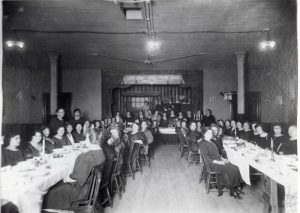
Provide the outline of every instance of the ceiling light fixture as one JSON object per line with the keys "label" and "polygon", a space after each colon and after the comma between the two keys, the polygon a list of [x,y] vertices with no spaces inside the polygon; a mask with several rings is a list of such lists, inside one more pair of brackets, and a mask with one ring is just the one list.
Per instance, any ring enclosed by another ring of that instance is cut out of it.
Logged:
{"label": "ceiling light fixture", "polygon": [[271,40],[270,35],[271,29],[264,29],[263,32],[266,33],[266,40],[265,40],[261,42],[260,42],[259,46],[261,50],[263,50],[274,49],[276,45],[276,42],[273,40]]}
{"label": "ceiling light fixture", "polygon": [[160,49],[161,45],[161,42],[154,40],[148,40],[147,45],[147,47],[148,51],[152,52]]}
{"label": "ceiling light fixture", "polygon": [[6,46],[10,48],[12,48],[16,47],[22,49],[23,49],[25,45],[24,42],[20,41],[15,41],[10,40],[6,41]]}

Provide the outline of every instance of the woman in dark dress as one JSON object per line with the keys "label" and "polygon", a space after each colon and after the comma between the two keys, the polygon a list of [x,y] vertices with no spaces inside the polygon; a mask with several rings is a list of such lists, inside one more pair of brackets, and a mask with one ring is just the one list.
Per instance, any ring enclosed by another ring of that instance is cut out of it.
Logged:
{"label": "woman in dark dress", "polygon": [[54,145],[54,141],[53,143],[52,139],[49,138],[50,132],[50,131],[49,127],[45,126],[42,126],[41,129],[43,135],[43,139],[41,139],[45,141],[45,153],[47,154],[52,153],[53,149],[55,148]]}
{"label": "woman in dark dress", "polygon": [[218,188],[219,196],[223,195],[222,189],[224,186],[229,188],[230,190],[230,196],[232,196],[237,199],[241,199],[240,193],[241,195],[242,193],[240,188],[243,183],[240,172],[238,167],[232,164],[227,160],[222,158],[219,153],[218,149],[215,144],[211,141],[213,134],[211,129],[209,129],[205,132],[204,136],[204,140],[201,142],[200,147],[201,152],[206,161],[213,171],[216,171],[221,173],[220,177],[218,179]]}
{"label": "woman in dark dress", "polygon": [[279,148],[279,152],[282,154],[286,155],[290,155],[294,154],[297,155],[297,126],[295,125],[291,125],[288,130],[289,138],[290,136],[289,140],[286,141],[286,144],[285,142],[280,150]]}
{"label": "woman in dark dress", "polygon": [[213,134],[213,137],[211,141],[217,146],[220,156],[224,158],[227,158],[227,155],[223,145],[223,140],[222,142],[223,137],[222,130],[220,130],[221,128],[215,125],[212,125],[211,129]]}
{"label": "woman in dark dress", "polygon": [[121,155],[120,161],[119,163],[121,168],[123,164],[123,154],[125,149],[125,145],[123,140],[121,136],[121,133],[119,127],[115,126],[116,127],[112,127],[110,130],[111,137],[108,139],[107,144],[111,146],[113,149],[115,153],[115,157]]}
{"label": "woman in dark dress", "polygon": [[165,128],[169,126],[169,121],[167,117],[167,113],[165,112],[164,111],[163,116],[160,122],[160,127],[164,127]]}
{"label": "woman in dark dress", "polygon": [[68,144],[72,144],[77,143],[73,134],[73,127],[70,123],[66,123],[66,135],[65,133],[64,137]]}
{"label": "woman in dark dress", "polygon": [[269,144],[268,149],[269,147],[271,151],[272,149],[275,153],[279,154],[279,150],[280,150],[283,144],[285,144],[288,139],[282,133],[282,128],[279,124],[275,124],[274,126],[273,124],[273,135],[270,137],[268,142]]}
{"label": "woman in dark dress", "polygon": [[216,122],[216,120],[214,116],[213,117],[211,109],[206,109],[206,113],[203,117],[203,123],[205,127],[208,127],[212,124]]}
{"label": "woman in dark dress", "polygon": [[244,132],[242,123],[239,121],[237,121],[236,124],[237,133],[237,137],[240,137],[243,132]]}
{"label": "woman in dark dress", "polygon": [[17,148],[20,146],[21,140],[20,135],[17,133],[12,133],[7,137],[8,143],[7,141],[8,146],[7,146],[3,149],[2,150],[2,157],[1,164],[2,168],[4,166],[10,165],[13,166],[17,164],[19,162],[24,160],[24,158],[22,152]]}
{"label": "woman in dark dress", "polygon": [[63,146],[70,145],[64,136],[65,131],[65,127],[63,126],[59,126],[57,130],[55,135],[53,136],[52,140],[54,143],[54,147],[57,148],[62,148]]}
{"label": "woman in dark dress", "polygon": [[237,132],[236,121],[235,120],[231,120],[231,121],[230,125],[231,123],[230,136],[235,137],[237,137]]}
{"label": "woman in dark dress", "polygon": [[196,114],[195,115],[195,121],[198,122],[198,121],[202,122],[202,116],[203,118],[202,111],[201,110],[197,110]]}
{"label": "woman in dark dress", "polygon": [[202,135],[203,130],[201,121],[196,121],[196,131],[197,131]]}
{"label": "woman in dark dress", "polygon": [[181,121],[184,119],[183,113],[180,111],[178,114],[178,120]]}
{"label": "woman in dark dress", "polygon": [[243,126],[243,130],[245,131],[241,132],[240,131],[240,135],[239,138],[247,141],[250,141],[250,138],[252,134],[252,129],[251,131],[249,122],[245,121],[247,122],[244,122]]}
{"label": "woman in dark dress", "polygon": [[225,123],[225,127],[223,131],[224,131],[224,135],[229,136],[230,136],[231,132],[231,129],[230,120],[226,120]]}
{"label": "woman in dark dress", "polygon": [[169,118],[169,125],[170,125],[174,127],[176,126],[177,117],[176,116],[174,110],[171,110]]}
{"label": "woman in dark dress", "polygon": [[81,141],[85,141],[86,138],[83,134],[82,128],[82,124],[81,123],[77,123],[75,126],[75,132],[74,130],[73,134],[75,141],[75,143],[79,143]]}
{"label": "woman in dark dress", "polygon": [[129,124],[131,125],[134,121],[135,120],[134,117],[132,117],[130,112],[128,111],[126,114],[125,121],[126,125],[130,125]]}
{"label": "woman in dark dress", "polygon": [[257,140],[258,134],[256,128],[257,123],[255,122],[254,121],[251,125],[252,133],[251,131],[252,134],[250,136],[249,141],[254,142]]}
{"label": "woman in dark dress", "polygon": [[42,151],[42,134],[39,130],[35,130],[31,140],[28,144],[27,147],[24,152],[24,157],[27,159],[35,157],[40,156],[40,155]]}
{"label": "woman in dark dress", "polygon": [[268,142],[268,133],[265,132],[262,125],[261,124],[257,124],[256,127],[257,136],[255,141],[254,142],[260,147],[264,149],[268,147],[269,147]]}
{"label": "woman in dark dress", "polygon": [[188,132],[186,137],[189,144],[191,148],[191,151],[196,152],[200,151],[199,150],[199,143],[202,136],[202,134],[197,131],[196,128],[196,122],[194,121],[193,120],[190,124],[190,130]]}

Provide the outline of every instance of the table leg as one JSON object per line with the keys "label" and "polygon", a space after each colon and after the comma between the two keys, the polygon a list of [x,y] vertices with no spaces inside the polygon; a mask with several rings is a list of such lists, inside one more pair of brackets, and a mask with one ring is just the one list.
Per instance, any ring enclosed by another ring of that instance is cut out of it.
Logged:
{"label": "table leg", "polygon": [[270,181],[270,202],[272,213],[279,213],[278,200],[278,195],[277,190],[278,192],[277,183],[277,182],[272,179]]}

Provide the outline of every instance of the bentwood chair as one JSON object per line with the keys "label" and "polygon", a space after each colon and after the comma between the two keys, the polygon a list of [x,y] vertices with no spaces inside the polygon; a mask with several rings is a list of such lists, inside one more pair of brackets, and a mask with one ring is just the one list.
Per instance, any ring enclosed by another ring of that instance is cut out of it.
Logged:
{"label": "bentwood chair", "polygon": [[99,206],[97,206],[97,200],[99,192],[100,185],[101,179],[101,165],[93,168],[90,174],[91,175],[93,176],[88,195],[86,199],[83,199],[72,202],[71,207],[71,208],[67,210],[49,209],[43,209],[42,212],[63,213],[74,213],[72,212],[81,213],[93,213],[100,212]]}
{"label": "bentwood chair", "polygon": [[207,194],[209,193],[210,189],[215,188],[217,187],[218,181],[218,176],[221,173],[213,171],[212,170],[209,165],[200,148],[200,154],[202,158],[204,165],[203,163],[203,167],[200,173],[199,183],[201,183],[203,179],[205,181],[205,185]]}
{"label": "bentwood chair", "polygon": [[122,195],[122,191],[125,192],[125,187],[123,181],[123,179],[121,171],[121,167],[120,162],[123,156],[120,152],[119,154],[114,162],[113,169],[111,177],[111,191],[114,191],[114,186],[115,186],[119,197],[120,199]]}
{"label": "bentwood chair", "polygon": [[187,143],[186,142],[184,135],[180,132],[178,132],[178,137],[180,144],[181,153],[180,158],[181,158],[186,154],[189,152],[189,148]]}
{"label": "bentwood chair", "polygon": [[111,183],[112,169],[113,161],[111,160],[109,160],[104,163],[102,171],[102,177],[99,190],[99,204],[102,206],[108,202],[111,208],[113,207],[113,202],[111,194],[110,187],[109,187]]}
{"label": "bentwood chair", "polygon": [[199,164],[200,164],[200,155],[198,151],[194,151],[192,150],[190,145],[185,136],[184,138],[186,145],[187,143],[188,151],[188,155],[187,157],[188,165],[189,167],[192,163]]}
{"label": "bentwood chair", "polygon": [[[133,180],[135,179],[135,171],[139,171],[143,172],[138,158],[140,150],[140,145],[136,143],[131,143],[129,153],[128,159],[126,163],[125,175],[127,176],[131,176]],[[135,170],[134,172],[134,168]]]}

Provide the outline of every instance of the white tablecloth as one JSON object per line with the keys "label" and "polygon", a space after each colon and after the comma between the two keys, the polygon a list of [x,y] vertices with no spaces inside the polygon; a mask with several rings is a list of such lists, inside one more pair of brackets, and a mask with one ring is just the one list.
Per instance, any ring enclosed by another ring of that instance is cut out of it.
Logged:
{"label": "white tablecloth", "polygon": [[20,163],[19,164],[1,172],[1,199],[8,200],[15,204],[18,208],[20,213],[41,213],[41,207],[44,193],[45,195],[49,188],[59,182],[59,181],[67,179],[70,174],[72,173],[75,161],[77,157],[80,153],[89,151],[90,150],[100,149],[99,145],[89,145],[89,147],[84,149],[80,149],[75,151],[58,150],[63,153],[63,158],[53,158],[51,157],[47,158],[47,162],[45,165],[41,165],[35,168],[32,165],[32,160],[28,160]]}
{"label": "white tablecloth", "polygon": [[250,186],[250,172],[249,170],[250,166],[265,174],[276,182],[284,186],[286,194],[286,212],[293,212],[296,210],[297,202],[297,178],[298,172],[292,169],[297,165],[297,156],[286,156],[273,154],[273,162],[271,151],[265,150],[257,146],[247,142],[243,145],[237,146],[236,141],[228,140],[223,140],[224,146],[227,153],[228,160],[233,164],[239,167],[243,180]]}
{"label": "white tablecloth", "polygon": [[164,128],[160,127],[159,130],[160,133],[163,134],[176,134],[175,128],[169,128],[171,127],[167,128]]}

